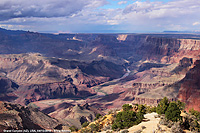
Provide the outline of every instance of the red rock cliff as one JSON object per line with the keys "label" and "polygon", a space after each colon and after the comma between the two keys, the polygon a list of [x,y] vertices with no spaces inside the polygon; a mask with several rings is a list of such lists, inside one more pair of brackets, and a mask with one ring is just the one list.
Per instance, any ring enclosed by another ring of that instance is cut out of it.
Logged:
{"label": "red rock cliff", "polygon": [[198,60],[193,64],[195,65],[194,68],[190,69],[190,71],[186,74],[185,78],[180,82],[182,82],[181,87],[179,91],[178,97],[179,99],[187,104],[186,106],[186,110],[190,110],[188,109],[193,108],[196,110],[200,111],[200,60]]}

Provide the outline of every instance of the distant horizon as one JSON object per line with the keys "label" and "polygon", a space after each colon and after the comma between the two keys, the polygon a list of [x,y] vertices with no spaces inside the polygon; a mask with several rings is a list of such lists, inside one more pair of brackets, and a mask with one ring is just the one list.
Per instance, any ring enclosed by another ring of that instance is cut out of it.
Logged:
{"label": "distant horizon", "polygon": [[52,34],[56,35],[63,34],[200,34],[200,31],[170,31],[154,32],[69,32],[71,33],[64,32],[56,33],[56,31],[33,31],[29,30],[13,29],[7,29],[3,27],[0,27],[1,29],[15,31],[20,31],[31,32],[45,34]]}

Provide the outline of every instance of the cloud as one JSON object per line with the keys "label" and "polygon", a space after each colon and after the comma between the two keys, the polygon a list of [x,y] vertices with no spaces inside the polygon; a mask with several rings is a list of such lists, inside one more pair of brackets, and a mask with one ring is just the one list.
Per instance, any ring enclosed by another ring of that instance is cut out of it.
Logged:
{"label": "cloud", "polygon": [[107,2],[104,0],[58,0],[1,0],[0,3],[0,16],[1,16],[0,20],[6,20],[14,18],[25,17],[48,17],[46,18],[55,17],[62,17],[69,16],[75,14],[79,12],[85,8],[93,7],[94,8],[104,5]]}
{"label": "cloud", "polygon": [[[108,3],[106,0],[40,0],[0,0],[0,24],[5,26],[9,25],[10,28],[14,27],[18,27],[24,30],[43,31],[47,30],[52,31],[91,32],[104,31],[102,30],[109,31],[117,30],[119,31],[134,32],[138,31],[140,32],[171,30],[196,30],[194,26],[199,24],[200,17],[199,13],[200,9],[198,5],[200,5],[200,1],[194,0],[174,0],[170,2],[162,2],[157,0],[153,2],[149,1],[133,1],[124,8],[109,7],[109,9],[102,8],[98,8]],[[117,4],[122,4],[126,2],[122,0]]]}
{"label": "cloud", "polygon": [[146,2],[137,1],[129,5],[123,10],[123,14],[125,18],[127,25],[129,25],[131,31],[142,29],[146,30],[147,31],[153,30],[153,31],[174,30],[193,30],[191,26],[191,23],[195,22],[195,21],[200,19],[200,16],[198,15],[200,11],[200,8],[196,5],[200,5],[200,1],[192,0],[183,0],[185,1],[179,0],[173,0],[175,1],[167,2],[167,3],[156,1],[155,2],[145,1]]}
{"label": "cloud", "polygon": [[200,25],[200,22],[195,22],[194,21],[193,26]]}
{"label": "cloud", "polygon": [[126,13],[137,12],[147,12],[152,10],[153,7],[154,9],[154,4],[151,2],[142,2],[136,1],[136,2],[127,6],[123,11],[123,13],[128,14]]}
{"label": "cloud", "polygon": [[118,2],[118,5],[126,4],[128,2],[126,1],[122,1]]}

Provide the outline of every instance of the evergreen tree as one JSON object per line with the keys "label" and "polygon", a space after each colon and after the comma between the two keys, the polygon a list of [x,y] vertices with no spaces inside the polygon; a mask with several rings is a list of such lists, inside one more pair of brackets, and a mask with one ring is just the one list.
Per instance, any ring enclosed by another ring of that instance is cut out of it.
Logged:
{"label": "evergreen tree", "polygon": [[128,104],[125,104],[122,106],[123,110],[123,111],[127,111],[133,108],[132,106]]}
{"label": "evergreen tree", "polygon": [[69,128],[71,131],[72,132],[78,131],[78,128],[74,126],[72,126]]}
{"label": "evergreen tree", "polygon": [[96,118],[93,120],[96,120],[100,118],[101,116],[102,115],[98,113],[97,115],[96,113]]}
{"label": "evergreen tree", "polygon": [[166,111],[169,105],[169,102],[167,98],[165,96],[160,102],[157,107],[156,110],[157,113],[160,114],[165,114]]}
{"label": "evergreen tree", "polygon": [[168,107],[165,113],[165,117],[169,120],[173,121],[173,122],[177,121],[176,122],[181,119],[181,115],[180,117],[181,112],[178,106],[175,102],[171,102]]}
{"label": "evergreen tree", "polygon": [[131,127],[131,126],[139,124],[143,119],[144,117],[144,113],[142,113],[144,109],[142,105],[141,107],[141,111],[137,112],[137,113],[131,110],[132,108],[132,106],[127,104],[126,104],[121,107],[123,107],[123,111],[118,113],[117,112],[116,118],[113,125],[112,124],[112,129],[114,130],[118,129],[122,129]]}
{"label": "evergreen tree", "polygon": [[87,127],[89,124],[89,122],[84,122],[82,125],[82,127]]}
{"label": "evergreen tree", "polygon": [[194,115],[200,122],[200,112],[197,111],[192,108],[193,109],[191,109],[188,111],[192,114],[190,115]]}
{"label": "evergreen tree", "polygon": [[185,108],[185,103],[182,102],[178,100],[177,102],[177,106],[178,106],[180,110],[184,110]]}
{"label": "evergreen tree", "polygon": [[146,109],[145,105],[142,105],[142,104],[138,106],[138,109],[140,113],[145,114],[146,114]]}

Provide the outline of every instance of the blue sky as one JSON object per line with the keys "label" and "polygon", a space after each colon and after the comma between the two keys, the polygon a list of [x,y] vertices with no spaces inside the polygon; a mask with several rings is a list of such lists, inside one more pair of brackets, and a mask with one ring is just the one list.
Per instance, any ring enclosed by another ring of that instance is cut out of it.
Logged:
{"label": "blue sky", "polygon": [[[109,3],[99,8],[107,9],[112,8],[116,9],[117,8],[122,8],[122,9],[126,7],[128,5],[133,3],[135,1],[133,0],[107,0],[108,2]],[[152,2],[158,1],[163,2],[168,2],[172,0],[148,0]],[[137,0],[143,2],[147,0]],[[120,1],[121,3],[122,4],[119,3]]]}
{"label": "blue sky", "polygon": [[0,0],[0,27],[8,29],[21,30],[26,30],[40,32],[63,33],[117,33],[121,32],[132,33],[156,32],[169,31],[200,31],[200,14],[199,16],[200,8],[200,0]]}

